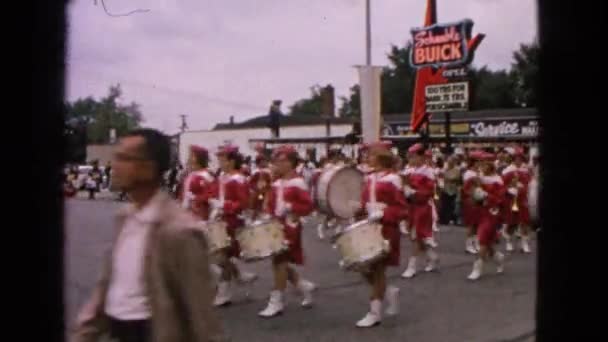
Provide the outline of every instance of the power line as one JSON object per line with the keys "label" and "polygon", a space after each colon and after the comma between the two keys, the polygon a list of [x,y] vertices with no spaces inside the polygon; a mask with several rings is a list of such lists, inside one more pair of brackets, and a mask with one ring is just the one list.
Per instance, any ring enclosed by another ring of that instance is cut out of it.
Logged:
{"label": "power line", "polygon": [[[113,17],[120,17],[129,16],[133,14],[150,12],[150,9],[136,9],[129,12],[124,13],[120,14],[116,14],[109,12],[105,3],[105,0],[100,0],[102,6],[104,11],[108,16]],[[94,5],[97,5],[97,0],[94,0]]]}

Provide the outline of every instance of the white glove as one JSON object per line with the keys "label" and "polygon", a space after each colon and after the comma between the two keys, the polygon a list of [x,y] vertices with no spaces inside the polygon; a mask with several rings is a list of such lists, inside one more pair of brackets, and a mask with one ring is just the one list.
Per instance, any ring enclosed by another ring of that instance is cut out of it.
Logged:
{"label": "white glove", "polygon": [[473,196],[474,199],[478,201],[480,201],[486,198],[488,194],[487,193],[487,192],[480,188],[476,188],[474,191]]}
{"label": "white glove", "polygon": [[408,198],[412,196],[416,193],[416,190],[408,186],[407,185],[404,189],[404,193],[407,198]]}
{"label": "white glove", "polygon": [[509,194],[513,196],[517,196],[518,192],[518,189],[513,187],[511,187],[507,190]]}
{"label": "white glove", "polygon": [[378,221],[382,219],[383,215],[383,211],[381,210],[375,210],[368,213],[368,219],[371,221]]}

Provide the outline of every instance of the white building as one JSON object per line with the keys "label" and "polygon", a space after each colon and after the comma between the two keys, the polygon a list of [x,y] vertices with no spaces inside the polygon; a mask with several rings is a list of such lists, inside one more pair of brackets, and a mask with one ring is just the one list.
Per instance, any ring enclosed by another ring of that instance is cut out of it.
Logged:
{"label": "white building", "polygon": [[[271,139],[271,131],[268,127],[268,116],[261,116],[239,123],[218,124],[211,130],[188,131],[180,134],[179,141],[179,160],[184,166],[187,158],[189,146],[193,144],[203,146],[209,149],[211,153],[215,153],[218,146],[229,143],[239,146],[241,153],[246,156],[252,156],[256,153],[254,149],[255,144],[249,140],[254,139]],[[281,116],[280,138],[318,138],[327,136],[327,127],[324,118],[312,116]],[[353,126],[353,120],[348,118],[334,118],[330,118],[330,137],[343,137],[352,132]],[[303,157],[307,148],[315,148],[317,157],[325,156],[326,145],[321,143],[312,145],[294,144]]]}

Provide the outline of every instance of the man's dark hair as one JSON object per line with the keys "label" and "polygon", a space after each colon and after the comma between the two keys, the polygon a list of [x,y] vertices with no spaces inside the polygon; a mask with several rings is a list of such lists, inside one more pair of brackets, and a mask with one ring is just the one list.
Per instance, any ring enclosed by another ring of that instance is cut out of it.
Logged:
{"label": "man's dark hair", "polygon": [[142,137],[144,140],[143,152],[146,159],[153,161],[156,165],[157,176],[161,179],[170,166],[170,141],[167,136],[157,130],[151,129],[136,129],[125,135],[128,137]]}

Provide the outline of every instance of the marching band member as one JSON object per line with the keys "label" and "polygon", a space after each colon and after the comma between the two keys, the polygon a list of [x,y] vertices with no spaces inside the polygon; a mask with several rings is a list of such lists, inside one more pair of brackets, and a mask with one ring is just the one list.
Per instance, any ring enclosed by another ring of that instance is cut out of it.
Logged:
{"label": "marching band member", "polygon": [[180,190],[182,207],[190,211],[200,220],[207,221],[210,213],[209,200],[217,195],[217,185],[215,181],[215,177],[207,170],[209,159],[208,150],[202,147],[191,144],[188,165],[190,172],[186,177],[184,182],[182,192]]}
{"label": "marching band member", "polygon": [[240,250],[236,236],[236,230],[244,225],[244,221],[240,214],[247,208],[249,199],[249,189],[244,175],[240,173],[242,158],[236,146],[226,145],[219,148],[217,154],[218,159],[222,172],[219,177],[218,192],[217,190],[218,197],[209,200],[212,210],[211,217],[220,217],[227,225],[227,232],[232,240],[232,246],[226,251],[220,253],[219,258],[219,265],[222,270],[221,277],[218,286],[216,297],[214,301],[214,306],[224,306],[231,303],[232,296],[231,287],[231,280],[236,280],[241,283],[248,283],[254,281],[258,277],[254,274],[241,272],[230,258],[239,258]]}
{"label": "marching band member", "polygon": [[484,263],[491,257],[497,265],[497,273],[502,273],[504,268],[504,256],[501,252],[493,250],[498,234],[498,229],[500,225],[502,204],[504,197],[504,184],[502,179],[496,172],[494,161],[496,157],[492,154],[487,152],[482,152],[480,159],[482,160],[479,181],[473,192],[472,196],[474,200],[481,203],[481,208],[479,212],[479,218],[477,230],[480,246],[478,257],[474,263],[472,272],[468,276],[468,280],[477,280],[482,276]]}
{"label": "marching band member", "polygon": [[254,218],[264,211],[263,204],[270,190],[272,182],[272,175],[268,165],[267,159],[264,155],[260,154],[255,157],[256,168],[249,180],[251,199],[250,197],[251,208],[253,212],[253,218]]}
{"label": "marching band member", "polygon": [[389,151],[390,145],[385,143],[378,143],[370,146],[370,164],[376,171],[366,177],[366,182],[362,196],[362,213],[366,213],[369,220],[381,223],[383,237],[389,241],[390,250],[387,256],[371,265],[367,272],[362,272],[363,277],[371,287],[370,310],[364,317],[356,323],[356,327],[365,328],[374,326],[380,323],[382,318],[382,302],[386,298],[387,302],[386,315],[397,315],[399,307],[399,302],[398,298],[399,288],[394,286],[387,286],[386,271],[387,266],[398,266],[400,258],[400,245],[399,222],[407,216],[407,204],[402,191],[403,184],[400,176],[393,170],[394,164],[394,155]]}
{"label": "marching band member", "polygon": [[424,271],[429,272],[438,269],[439,261],[439,257],[435,251],[437,244],[434,238],[432,229],[433,223],[433,211],[431,203],[434,192],[435,183],[432,169],[425,164],[424,159],[424,148],[422,144],[417,143],[408,149],[409,159],[411,163],[412,169],[406,176],[407,183],[404,187],[404,193],[409,202],[409,209],[410,213],[409,222],[411,226],[412,233],[410,234],[414,245],[414,251],[409,260],[408,265],[402,276],[404,278],[413,278],[417,272],[417,259],[423,252],[427,255],[428,263]]}
{"label": "marching band member", "polygon": [[288,250],[284,253],[273,257],[272,262],[274,281],[274,287],[270,294],[268,305],[263,311],[259,312],[259,316],[269,318],[281,314],[286,304],[283,299],[288,280],[303,295],[302,307],[310,307],[313,302],[312,293],[316,287],[312,282],[302,279],[295,269],[288,264],[303,265],[304,258],[301,233],[302,227],[301,218],[310,214],[313,206],[307,187],[303,178],[297,175],[295,169],[298,162],[298,154],[292,146],[281,146],[274,153],[274,166],[277,174],[277,178],[272,185],[272,189],[267,204],[267,211],[273,216],[281,221],[285,237],[288,242]]}
{"label": "marching band member", "polygon": [[512,149],[513,158],[513,162],[503,170],[502,175],[503,181],[507,188],[505,195],[505,200],[504,205],[506,230],[502,230],[506,241],[506,250],[509,252],[513,251],[512,237],[516,229],[519,228],[521,233],[521,250],[525,253],[530,253],[529,240],[530,215],[528,204],[528,188],[531,177],[531,172],[524,162],[525,156],[522,148],[518,147]]}
{"label": "marching band member", "polygon": [[479,242],[476,238],[476,233],[480,211],[479,213],[480,208],[476,202],[472,199],[472,194],[474,187],[479,181],[479,161],[481,156],[483,155],[481,151],[472,151],[469,155],[469,160],[467,164],[467,168],[463,175],[463,185],[461,190],[462,206],[462,215],[463,221],[467,229],[467,238],[465,244],[465,252],[472,254],[477,254],[479,251]]}

